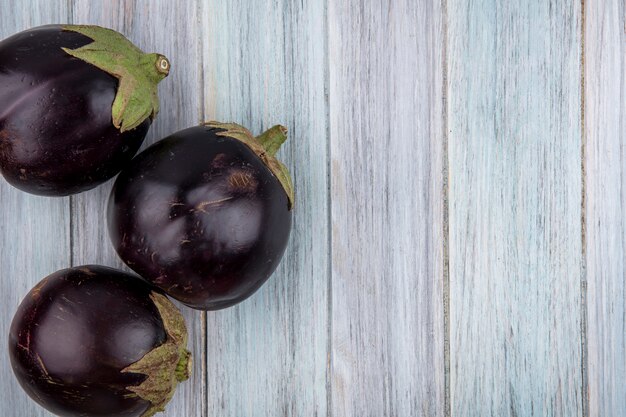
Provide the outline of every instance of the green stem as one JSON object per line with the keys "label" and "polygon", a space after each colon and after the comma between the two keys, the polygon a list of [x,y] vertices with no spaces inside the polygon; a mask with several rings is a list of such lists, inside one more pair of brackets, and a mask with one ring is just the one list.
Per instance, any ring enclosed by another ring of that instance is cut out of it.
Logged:
{"label": "green stem", "polygon": [[256,138],[264,149],[265,149],[268,155],[275,156],[275,155],[281,146],[287,139],[287,130],[284,126],[276,125],[266,131],[260,135],[256,137]]}

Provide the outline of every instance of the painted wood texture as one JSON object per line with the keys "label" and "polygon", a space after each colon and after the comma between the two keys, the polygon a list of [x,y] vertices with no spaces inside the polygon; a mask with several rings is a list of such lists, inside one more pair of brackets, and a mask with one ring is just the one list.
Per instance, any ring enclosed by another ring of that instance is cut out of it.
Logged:
{"label": "painted wood texture", "polygon": [[622,0],[608,0],[599,2],[586,1],[585,48],[585,69],[586,209],[586,238],[588,330],[589,415],[594,417],[626,415],[626,369],[625,290],[626,270],[624,262],[626,255],[626,97],[626,6]]}
{"label": "painted wood texture", "polygon": [[581,323],[582,232],[581,227],[582,176],[581,171],[581,11],[579,2],[537,0],[518,2],[448,0],[448,76],[449,178],[450,358],[451,410],[453,416],[582,416]]}
{"label": "painted wood texture", "polygon": [[[182,2],[163,0],[35,0],[27,2],[0,0],[0,38],[39,24],[65,22],[98,24],[118,29],[144,50],[162,52],[172,60],[172,74],[160,85],[161,111],[149,134],[146,145],[177,130],[210,119],[239,122],[257,133],[277,123],[287,125],[291,136],[278,154],[292,172],[296,188],[293,234],[282,265],[262,289],[238,307],[206,314],[184,309],[196,359],[193,379],[182,385],[164,416],[207,417],[327,416],[331,417],[626,416],[625,255],[625,125],[626,36],[625,7],[622,0],[583,1],[341,0],[194,0]],[[82,195],[59,199],[28,196],[0,180],[0,332],[6,335],[16,307],[28,290],[45,275],[70,265],[94,263],[123,267],[110,246],[104,213],[111,182]],[[25,396],[15,381],[5,352],[0,358],[0,413],[3,417],[50,416]]]}
{"label": "painted wood texture", "polygon": [[328,219],[328,142],[325,85],[325,10],[323,1],[300,1],[280,0],[252,2],[245,0],[210,0],[203,3],[202,18],[203,71],[205,83],[205,118],[241,123],[257,134],[275,124],[283,124],[289,128],[289,139],[277,154],[289,169],[295,184],[296,196],[293,228],[288,249],[278,270],[254,296],[236,307],[207,314],[208,415],[229,417],[250,416],[327,416],[328,329],[329,242]]}
{"label": "painted wood texture", "polygon": [[330,416],[444,416],[443,222],[443,172],[444,150],[443,83],[444,31],[440,1],[388,1],[329,0],[329,66],[332,234],[331,379],[332,398]]}
{"label": "painted wood texture", "polygon": [[[70,263],[70,219],[69,200],[65,198],[46,198],[29,195],[14,188],[4,181],[0,179],[0,293],[2,297],[0,304],[0,344],[2,351],[0,358],[0,414],[7,417],[37,417],[50,415],[29,399],[17,382],[12,372],[7,349],[7,337],[13,316],[19,304],[28,291],[45,276],[59,269],[68,267]],[[67,21],[70,13],[65,2],[40,0],[27,3],[0,0],[0,39],[34,26]]]}

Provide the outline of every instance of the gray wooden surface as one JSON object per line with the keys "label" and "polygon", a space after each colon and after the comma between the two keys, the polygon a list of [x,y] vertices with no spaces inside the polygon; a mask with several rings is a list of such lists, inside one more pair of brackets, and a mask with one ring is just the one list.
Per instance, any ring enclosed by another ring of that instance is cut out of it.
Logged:
{"label": "gray wooden surface", "polygon": [[[356,417],[455,416],[617,416],[626,416],[625,256],[626,252],[626,144],[626,7],[623,0],[509,0],[187,0],[64,0],[0,1],[0,38],[42,23],[91,23],[118,29],[144,50],[164,53],[172,62],[172,73],[160,86],[161,110],[145,145],[177,130],[210,119],[240,122],[256,132],[279,122],[290,127],[290,139],[278,154],[291,170],[297,188],[294,228],[285,259],[270,281],[253,297],[234,308],[205,314],[185,309],[195,361],[193,378],[181,386],[164,416],[195,417],[352,416]],[[0,181],[0,332],[5,335],[20,298],[44,276],[66,266],[94,263],[123,267],[109,244],[103,213],[111,183],[75,197],[58,199],[26,195]],[[5,348],[0,356],[0,415],[4,417],[49,416],[26,397],[13,378]]]}
{"label": "gray wooden surface", "polygon": [[451,409],[454,416],[582,416],[581,321],[581,282],[582,272],[581,191],[581,9],[578,1],[483,1],[449,0],[448,5],[448,42],[449,213]]}
{"label": "gray wooden surface", "polygon": [[443,26],[440,1],[397,0],[391,8],[385,2],[353,0],[330,0],[329,5],[329,60],[332,263],[330,334],[330,416],[444,416],[444,394],[443,243],[442,216],[444,131],[443,126]]}
{"label": "gray wooden surface", "polygon": [[599,2],[586,2],[585,17],[585,139],[586,219],[586,239],[585,256],[587,264],[587,309],[588,313],[587,336],[587,363],[589,379],[589,415],[595,417],[626,415],[626,281],[626,26],[626,3],[618,0]]}

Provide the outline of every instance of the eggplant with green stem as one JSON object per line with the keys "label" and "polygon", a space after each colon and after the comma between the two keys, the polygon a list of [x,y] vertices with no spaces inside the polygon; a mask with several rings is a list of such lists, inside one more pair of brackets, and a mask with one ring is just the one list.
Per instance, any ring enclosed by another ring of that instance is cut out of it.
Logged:
{"label": "eggplant with green stem", "polygon": [[51,196],[63,196],[78,193],[92,188],[116,175],[132,158],[140,147],[159,108],[157,84],[169,74],[170,63],[162,54],[144,53],[123,36],[115,31],[95,26],[73,25],[47,25],[23,31],[0,42],[0,172],[10,184],[29,193]]}
{"label": "eggplant with green stem", "polygon": [[63,417],[149,417],[162,410],[172,397],[178,384],[190,377],[191,359],[187,346],[187,332],[182,315],[169,299],[137,276],[103,266],[89,265],[61,270],[45,278],[29,292],[19,307],[11,325],[9,343],[9,353],[14,373],[24,390],[39,404],[53,413]]}
{"label": "eggplant with green stem", "polygon": [[108,204],[108,224],[111,240],[121,259],[141,276],[174,298],[193,308],[204,310],[215,310],[231,306],[249,297],[265,282],[278,266],[286,249],[291,228],[294,193],[291,178],[286,167],[274,156],[286,138],[286,128],[277,125],[256,138],[240,124],[211,122],[177,132],[141,152],[117,178]]}

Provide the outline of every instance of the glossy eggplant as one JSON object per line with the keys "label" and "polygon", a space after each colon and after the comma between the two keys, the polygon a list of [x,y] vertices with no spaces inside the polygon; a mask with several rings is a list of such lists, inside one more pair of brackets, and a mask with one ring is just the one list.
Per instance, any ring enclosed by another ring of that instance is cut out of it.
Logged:
{"label": "glossy eggplant", "polygon": [[94,187],[117,174],[133,157],[141,145],[158,108],[156,85],[169,73],[169,62],[160,54],[145,54],[117,32],[94,26],[50,25],[35,28],[19,33],[0,42],[0,171],[7,181],[21,190],[40,195],[59,196],[74,194]]}
{"label": "glossy eggplant", "polygon": [[178,383],[188,378],[191,362],[189,353],[186,349],[187,333],[182,315],[167,298],[138,277],[107,267],[91,265],[61,270],[45,278],[29,292],[19,307],[10,329],[9,352],[12,366],[19,383],[35,401],[54,414],[65,417],[101,416],[114,417],[146,417],[162,410],[172,396]]}
{"label": "glossy eggplant", "polygon": [[108,226],[113,245],[124,262],[147,280],[190,307],[205,310],[216,310],[236,304],[253,294],[269,277],[279,264],[288,242],[292,221],[293,188],[287,168],[273,156],[287,137],[283,126],[276,126],[255,139],[246,128],[233,124],[210,123],[178,132],[158,142],[139,154],[117,179],[111,194],[108,207]]}

